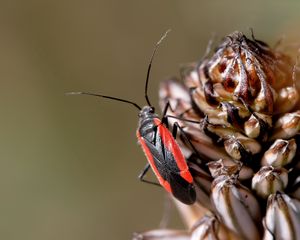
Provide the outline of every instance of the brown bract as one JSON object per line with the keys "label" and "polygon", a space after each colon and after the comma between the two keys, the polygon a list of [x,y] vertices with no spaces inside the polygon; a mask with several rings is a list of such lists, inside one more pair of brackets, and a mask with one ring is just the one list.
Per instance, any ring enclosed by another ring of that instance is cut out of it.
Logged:
{"label": "brown bract", "polygon": [[293,66],[289,58],[284,54],[274,51],[265,43],[254,39],[250,40],[240,32],[234,32],[226,37],[209,60],[204,61],[198,68],[201,85],[204,91],[206,101],[211,104],[217,104],[223,101],[227,101],[231,100],[236,101],[242,100],[250,106],[254,111],[269,114],[273,112],[275,101],[277,97],[275,91],[291,83],[292,79],[292,70]]}

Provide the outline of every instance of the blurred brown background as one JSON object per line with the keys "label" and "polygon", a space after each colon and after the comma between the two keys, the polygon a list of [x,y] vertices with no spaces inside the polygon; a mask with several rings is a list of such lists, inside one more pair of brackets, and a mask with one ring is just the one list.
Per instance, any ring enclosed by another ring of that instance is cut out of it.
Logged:
{"label": "blurred brown background", "polygon": [[[48,0],[17,0],[5,1],[0,2],[0,114],[0,239],[11,240],[65,240],[130,239],[132,232],[157,227],[161,217],[164,195],[162,190],[139,182],[136,177],[147,161],[136,143],[135,132],[137,124],[137,110],[124,104],[82,96],[65,97],[64,92],[83,90],[108,94],[134,100],[144,105],[143,90],[148,61],[155,43],[164,31],[171,27],[171,32],[157,54],[153,68],[150,86],[150,98],[157,104],[157,89],[159,81],[171,75],[177,75],[179,64],[196,60],[201,57],[213,31],[219,38],[235,30],[240,30],[250,35],[249,26],[254,29],[256,37],[272,44],[285,35],[284,43],[299,43],[300,1],[241,1],[221,0],[217,1],[183,0],[146,1],[140,0],[119,1],[109,0],[62,0],[58,1]],[[180,220],[172,222],[172,227],[180,227]]]}

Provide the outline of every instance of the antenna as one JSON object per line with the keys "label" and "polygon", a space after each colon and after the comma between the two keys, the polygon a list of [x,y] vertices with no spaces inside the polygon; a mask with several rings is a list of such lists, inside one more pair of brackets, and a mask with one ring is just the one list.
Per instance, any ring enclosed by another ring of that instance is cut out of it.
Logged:
{"label": "antenna", "polygon": [[145,93],[144,91],[146,101],[149,106],[152,106],[149,99],[148,94],[148,85],[150,74],[151,69],[153,60],[156,52],[158,48],[161,43],[167,36],[167,35],[171,30],[172,29],[168,29],[163,35],[160,39],[156,44],[152,53],[148,67],[146,80],[145,85]]}
{"label": "antenna", "polygon": [[110,96],[103,95],[87,92],[69,92],[65,94],[68,95],[87,95],[99,97],[104,98],[110,99],[118,101],[127,103],[131,104],[137,108],[139,110],[143,109],[137,104],[131,101],[130,101],[123,99]]}
{"label": "antenna", "polygon": [[[145,98],[149,106],[152,106],[149,100],[147,92],[148,88],[148,84],[150,75],[151,68],[154,57],[157,50],[162,41],[166,38],[167,34],[172,30],[168,29],[156,44],[152,53],[148,67],[146,80],[145,87]],[[110,99],[113,100],[127,103],[132,105],[138,109],[139,111],[143,109],[136,103],[128,100],[110,96],[93,93],[87,92],[69,92],[64,94],[69,95],[88,95],[93,96]]]}

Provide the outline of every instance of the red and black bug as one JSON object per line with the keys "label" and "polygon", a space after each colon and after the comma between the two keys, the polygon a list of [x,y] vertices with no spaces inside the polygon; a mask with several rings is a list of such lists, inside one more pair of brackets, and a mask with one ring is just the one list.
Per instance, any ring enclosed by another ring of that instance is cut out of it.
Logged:
{"label": "red and black bug", "polygon": [[[178,124],[174,123],[172,134],[168,128],[168,116],[165,115],[170,104],[166,104],[162,119],[159,118],[150,102],[147,92],[150,73],[153,59],[156,51],[159,45],[166,36],[169,31],[167,31],[156,44],[151,57],[148,67],[145,85],[145,98],[148,105],[142,108],[137,104],[131,101],[114,97],[103,95],[86,92],[72,92],[67,94],[79,94],[90,95],[114,100],[130,104],[136,107],[139,111],[139,122],[137,132],[136,134],[139,142],[147,158],[148,162],[139,176],[139,179],[144,182],[163,186],[167,192],[172,193],[177,199],[186,204],[193,204],[196,199],[196,193],[194,188],[193,179],[183,154],[175,140],[178,129],[182,130]],[[160,184],[143,179],[144,177],[151,166]]]}

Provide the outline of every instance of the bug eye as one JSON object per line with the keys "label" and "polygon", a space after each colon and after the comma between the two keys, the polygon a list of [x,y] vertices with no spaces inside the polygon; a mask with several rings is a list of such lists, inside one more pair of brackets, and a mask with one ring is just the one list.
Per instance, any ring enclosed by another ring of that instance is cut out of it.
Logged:
{"label": "bug eye", "polygon": [[154,107],[151,107],[149,112],[152,113],[156,112],[155,111]]}

